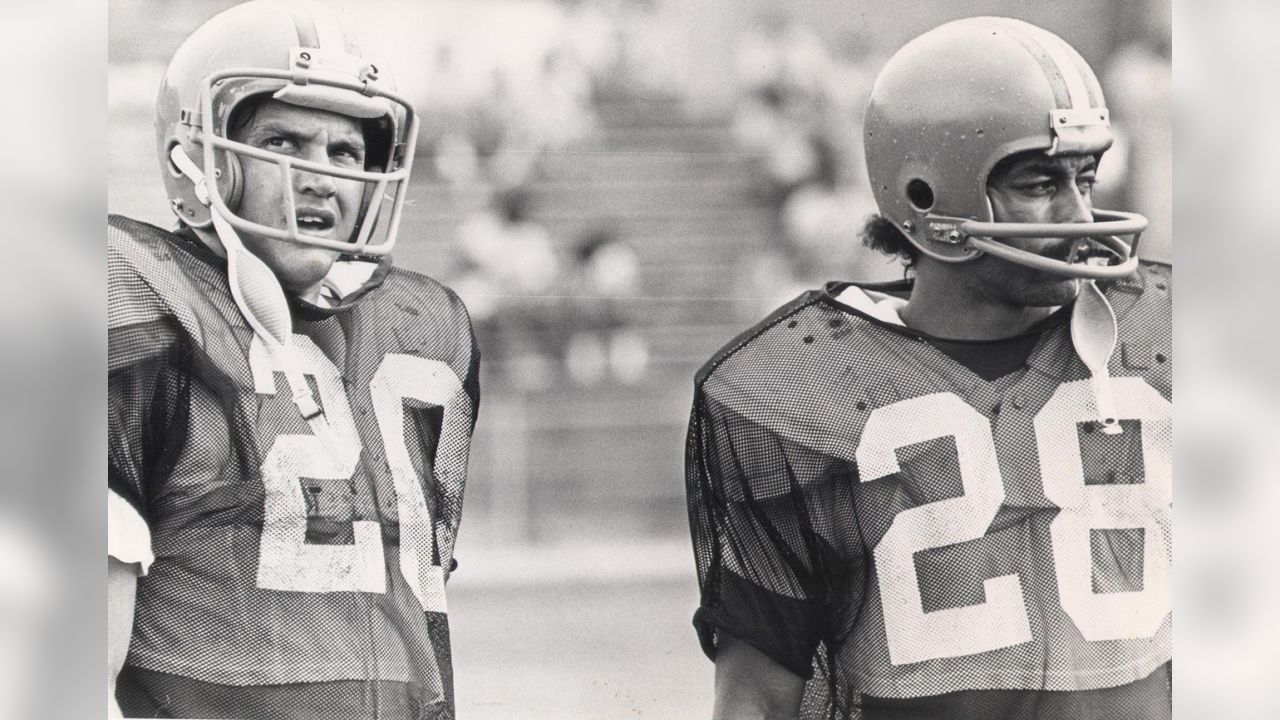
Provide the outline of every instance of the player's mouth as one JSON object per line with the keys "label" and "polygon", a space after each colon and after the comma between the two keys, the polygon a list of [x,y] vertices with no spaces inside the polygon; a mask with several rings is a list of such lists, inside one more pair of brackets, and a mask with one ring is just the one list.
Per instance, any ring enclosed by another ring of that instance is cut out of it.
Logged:
{"label": "player's mouth", "polygon": [[1065,243],[1051,255],[1070,264],[1108,265],[1115,258],[1115,254],[1104,245],[1088,238],[1079,238]]}
{"label": "player's mouth", "polygon": [[329,232],[336,224],[336,215],[332,211],[321,208],[301,208],[296,211],[295,217],[298,230],[303,233],[311,235],[323,235]]}

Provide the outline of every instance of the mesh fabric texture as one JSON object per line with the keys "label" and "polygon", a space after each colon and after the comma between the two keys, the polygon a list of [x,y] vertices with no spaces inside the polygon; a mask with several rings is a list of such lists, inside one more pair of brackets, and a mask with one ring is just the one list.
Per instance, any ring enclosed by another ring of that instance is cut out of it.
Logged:
{"label": "mesh fabric texture", "polygon": [[[228,287],[225,263],[194,238],[115,216],[108,224],[109,315],[109,488],[136,508],[148,524],[156,561],[138,585],[134,628],[119,697],[127,714],[191,717],[338,718],[451,718],[452,680],[447,618],[442,596],[461,514],[469,441],[479,402],[477,349],[463,304],[451,291],[423,276],[393,269],[356,303],[334,311],[294,309],[294,332],[308,380],[344,447],[321,448],[293,404],[283,375],[236,309]],[[421,532],[401,521],[407,507],[413,512]]]}
{"label": "mesh fabric texture", "polygon": [[795,299],[727,345],[698,373],[687,447],[687,493],[701,595],[695,623],[705,650],[713,659],[723,632],[741,639],[806,681],[803,718],[1168,718],[1170,713],[1169,505],[1171,426],[1171,268],[1146,264],[1133,276],[1104,288],[1119,321],[1119,343],[1110,363],[1124,434],[1097,433],[1087,370],[1074,354],[1066,322],[1044,329],[1023,368],[988,382],[941,351],[925,335],[873,318],[834,299],[849,284],[833,284]]}

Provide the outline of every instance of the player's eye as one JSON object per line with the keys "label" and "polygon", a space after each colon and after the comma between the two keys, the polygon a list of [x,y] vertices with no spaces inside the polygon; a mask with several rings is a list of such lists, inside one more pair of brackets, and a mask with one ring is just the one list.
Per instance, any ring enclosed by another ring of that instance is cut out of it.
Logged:
{"label": "player's eye", "polygon": [[349,166],[358,167],[362,167],[364,163],[364,149],[351,145],[342,144],[335,147],[330,150],[330,156],[334,163]]}
{"label": "player's eye", "polygon": [[1028,195],[1037,196],[1051,195],[1057,190],[1057,184],[1053,179],[1045,177],[1040,177],[1027,180],[1017,185],[1016,189],[1021,192]]}
{"label": "player's eye", "polygon": [[286,136],[278,135],[264,137],[259,144],[260,147],[277,152],[286,152],[295,150],[299,144],[293,139]]}

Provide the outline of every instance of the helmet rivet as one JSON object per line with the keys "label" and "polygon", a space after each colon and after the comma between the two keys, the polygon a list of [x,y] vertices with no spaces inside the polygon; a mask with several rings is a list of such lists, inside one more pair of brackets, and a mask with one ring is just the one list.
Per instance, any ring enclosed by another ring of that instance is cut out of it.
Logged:
{"label": "helmet rivet", "polygon": [[214,177],[217,178],[221,178],[222,174],[222,172],[220,168],[215,168],[214,171]]}
{"label": "helmet rivet", "polygon": [[915,226],[913,222],[908,220],[902,222],[902,227],[906,232],[911,233],[915,231]]}
{"label": "helmet rivet", "polygon": [[1065,116],[1059,116],[1058,121],[1059,119],[1059,123],[1066,123],[1067,121],[1067,117]]}
{"label": "helmet rivet", "polygon": [[961,233],[957,230],[953,230],[948,233],[948,240],[953,243],[958,243],[961,241],[962,237]]}
{"label": "helmet rivet", "polygon": [[184,204],[182,200],[178,198],[171,198],[171,208],[176,212],[183,210]]}
{"label": "helmet rivet", "polygon": [[301,60],[306,61],[310,61],[311,57],[310,53],[306,52],[302,52],[299,56]]}

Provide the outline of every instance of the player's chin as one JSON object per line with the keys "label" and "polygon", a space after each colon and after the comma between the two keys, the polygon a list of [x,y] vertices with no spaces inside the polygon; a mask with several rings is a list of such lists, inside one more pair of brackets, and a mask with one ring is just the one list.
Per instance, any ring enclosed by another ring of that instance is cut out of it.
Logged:
{"label": "player's chin", "polygon": [[295,246],[290,248],[280,263],[283,267],[277,270],[283,285],[290,289],[310,288],[320,282],[328,273],[339,255],[339,251],[313,247]]}
{"label": "player's chin", "polygon": [[1070,278],[1044,273],[1037,273],[1038,277],[1028,282],[1018,283],[1015,291],[1017,304],[1028,307],[1055,307],[1065,305],[1073,301],[1079,293],[1081,280],[1074,278]]}

